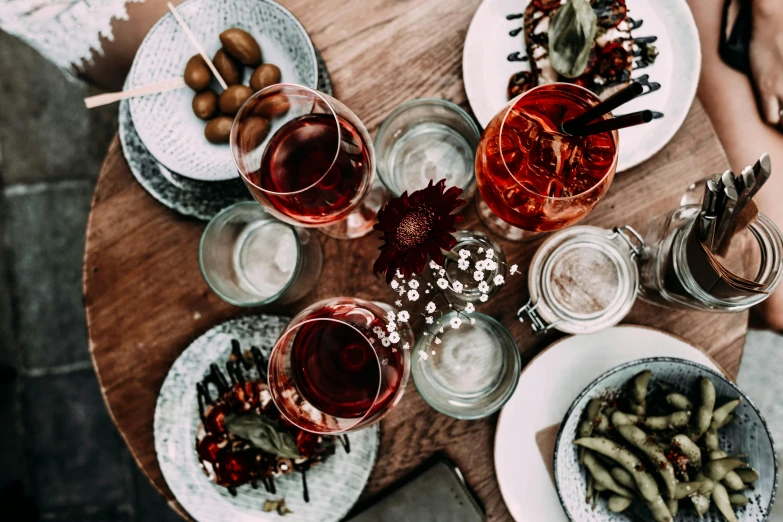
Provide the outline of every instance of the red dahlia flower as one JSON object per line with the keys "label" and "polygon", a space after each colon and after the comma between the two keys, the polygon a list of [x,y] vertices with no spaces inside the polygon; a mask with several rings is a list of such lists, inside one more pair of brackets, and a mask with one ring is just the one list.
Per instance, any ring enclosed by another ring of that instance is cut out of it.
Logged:
{"label": "red dahlia flower", "polygon": [[397,270],[407,279],[424,271],[428,255],[441,266],[445,260],[441,250],[451,250],[457,242],[452,233],[456,231],[455,225],[464,221],[464,216],[450,214],[456,209],[466,204],[464,200],[458,199],[463,190],[453,186],[446,191],[446,180],[442,179],[435,186],[431,180],[428,186],[409,195],[405,192],[400,197],[391,199],[378,214],[378,222],[373,228],[382,232],[384,244],[380,247],[381,253],[373,268],[376,273],[386,273],[387,284],[392,280]]}

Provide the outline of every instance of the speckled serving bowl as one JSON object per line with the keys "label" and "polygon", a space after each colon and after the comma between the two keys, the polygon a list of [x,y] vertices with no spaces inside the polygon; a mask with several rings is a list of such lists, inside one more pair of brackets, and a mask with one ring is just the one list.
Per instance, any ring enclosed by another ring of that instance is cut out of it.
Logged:
{"label": "speckled serving bowl", "polygon": [[[747,463],[760,473],[760,479],[754,484],[755,490],[744,490],[750,501],[748,505],[735,511],[739,522],[763,522],[770,512],[777,487],[777,463],[772,438],[764,419],[756,407],[739,388],[725,377],[701,365],[681,359],[658,357],[629,362],[606,372],[590,384],[574,401],[565,416],[558,434],[554,454],[554,470],[557,492],[566,514],[573,522],[636,522],[640,520],[652,520],[652,516],[643,504],[636,500],[623,514],[608,511],[605,501],[600,499],[594,511],[586,501],[587,472],[578,461],[578,450],[574,443],[579,422],[588,403],[592,398],[609,396],[623,391],[626,384],[633,376],[646,369],[652,370],[649,390],[653,390],[656,381],[662,381],[693,398],[695,385],[700,377],[708,377],[716,388],[717,405],[739,397],[743,400],[734,412],[737,416],[736,420],[719,431],[721,449],[730,454],[748,454]],[[681,503],[675,522],[700,520],[685,498]],[[713,504],[703,520],[717,522],[724,520]]]}

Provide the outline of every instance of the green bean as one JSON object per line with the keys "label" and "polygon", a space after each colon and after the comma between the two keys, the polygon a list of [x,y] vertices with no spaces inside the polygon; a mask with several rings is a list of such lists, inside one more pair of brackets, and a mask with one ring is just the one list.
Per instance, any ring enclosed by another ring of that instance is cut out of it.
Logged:
{"label": "green bean", "polygon": [[641,496],[646,500],[651,502],[660,497],[657,484],[653,476],[647,472],[639,458],[629,451],[616,443],[604,438],[598,437],[584,438],[576,440],[575,444],[597,452],[606,456],[614,460],[629,472],[633,477]]}
{"label": "green bean", "polygon": [[652,501],[646,502],[653,515],[654,522],[673,522],[673,517],[669,509],[661,496],[659,495]]}
{"label": "green bean", "polygon": [[728,415],[741,403],[741,399],[735,399],[737,400],[730,401],[715,409],[712,414],[712,422],[715,422],[716,427],[723,423]]}
{"label": "green bean", "polygon": [[759,473],[755,470],[751,468],[742,468],[740,469],[736,469],[735,472],[742,480],[745,484],[750,484],[757,481],[760,477]]}
{"label": "green bean", "polygon": [[692,402],[685,396],[679,393],[671,393],[666,396],[666,402],[674,408],[679,411],[692,410],[693,406]]}
{"label": "green bean", "polygon": [[630,405],[633,413],[641,416],[646,414],[646,399],[648,386],[652,371],[650,370],[644,370],[631,379],[630,392]]}
{"label": "green bean", "polygon": [[594,478],[595,480],[595,488],[601,490],[599,486],[609,490],[619,495],[631,498],[633,493],[616,482],[607,469],[602,466],[591,452],[586,451],[584,457],[584,463]]}
{"label": "green bean", "polygon": [[745,462],[734,458],[728,457],[726,458],[711,461],[705,465],[703,469],[706,476],[717,482],[723,479],[729,471],[732,471],[737,468],[746,466]]}
{"label": "green bean", "polygon": [[722,484],[718,483],[713,490],[712,498],[720,512],[728,522],[738,522],[730,502],[728,493],[726,489]]}
{"label": "green bean", "polygon": [[727,489],[736,492],[745,490],[747,487],[746,485],[739,475],[734,471],[729,471],[723,479],[722,482]]}
{"label": "green bean", "polygon": [[711,381],[705,377],[699,379],[700,402],[696,411],[696,415],[694,420],[695,424],[695,433],[696,439],[700,438],[708,429],[711,423],[716,397],[715,389]]}
{"label": "green bean", "polygon": [[692,482],[681,482],[676,485],[674,499],[679,500],[694,494],[697,494],[704,483],[704,481],[694,481]]}
{"label": "green bean", "polygon": [[656,444],[655,444],[645,432],[639,428],[630,424],[626,416],[622,413],[618,411],[613,414],[612,421],[618,432],[624,439],[644,453],[651,461],[662,478],[666,487],[669,501],[674,497],[677,481],[673,467],[666,457],[664,451]]}
{"label": "green bean", "polygon": [[700,468],[702,465],[702,456],[700,448],[686,435],[682,434],[672,437],[672,446],[679,449],[688,459],[691,465],[696,468]]}
{"label": "green bean", "polygon": [[729,494],[729,502],[734,505],[743,506],[747,505],[749,502],[748,498],[744,494],[738,493]]}
{"label": "green bean", "polygon": [[638,491],[635,483],[633,477],[623,468],[619,467],[615,467],[611,469],[610,473],[617,483],[630,490],[634,491]]}
{"label": "green bean", "polygon": [[630,506],[632,499],[625,497],[617,495],[612,495],[607,502],[608,508],[610,511],[619,513],[622,512]]}
{"label": "green bean", "polygon": [[679,501],[677,500],[671,500],[667,503],[667,507],[672,517],[676,517],[677,513],[679,509]]}
{"label": "green bean", "polygon": [[722,422],[717,424],[716,428],[721,429],[729,424],[735,420],[737,416],[735,413],[729,413]]}
{"label": "green bean", "polygon": [[709,509],[711,502],[709,497],[705,495],[699,494],[690,497],[693,504],[695,510],[699,517],[699,518],[703,518],[703,516]]}

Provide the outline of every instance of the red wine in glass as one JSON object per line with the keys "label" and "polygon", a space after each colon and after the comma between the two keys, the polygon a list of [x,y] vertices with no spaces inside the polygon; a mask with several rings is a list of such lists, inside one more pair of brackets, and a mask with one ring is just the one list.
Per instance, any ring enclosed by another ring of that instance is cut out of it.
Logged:
{"label": "red wine in glass", "polygon": [[342,219],[354,208],[357,196],[365,189],[371,164],[368,149],[358,131],[344,118],[330,114],[307,114],[287,122],[274,134],[264,152],[259,169],[248,174],[251,182],[266,191],[266,199],[277,210],[297,222],[316,223],[329,223]]}
{"label": "red wine in glass", "polygon": [[383,309],[371,303],[353,299],[339,298],[314,305],[297,316],[275,346],[270,358],[269,373],[270,390],[277,406],[286,418],[303,429],[320,433],[333,433],[362,427],[381,419],[400,398],[408,376],[409,358],[406,350],[402,349],[402,340],[394,345],[382,343],[377,331],[386,332],[387,323]]}

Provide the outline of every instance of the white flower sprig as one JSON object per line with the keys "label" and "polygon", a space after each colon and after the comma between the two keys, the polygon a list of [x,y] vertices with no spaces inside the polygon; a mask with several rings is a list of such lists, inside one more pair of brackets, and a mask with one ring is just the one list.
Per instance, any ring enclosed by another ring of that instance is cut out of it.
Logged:
{"label": "white flower sprig", "polygon": [[[401,298],[394,302],[401,310],[397,313],[389,311],[387,315],[388,322],[386,331],[379,327],[373,330],[383,345],[388,346],[399,343],[403,336],[399,333],[400,329],[412,328],[412,318],[418,316],[429,326],[421,334],[428,338],[426,350],[418,350],[419,362],[424,361],[436,353],[432,346],[441,344],[442,340],[437,334],[444,332],[443,316],[450,311],[455,311],[457,315],[449,319],[448,326],[453,329],[459,329],[466,321],[475,325],[476,319],[470,316],[475,310],[475,305],[469,301],[461,308],[450,300],[447,291],[462,295],[469,286],[477,288],[480,293],[479,299],[482,303],[488,301],[491,289],[490,282],[495,286],[502,286],[506,281],[503,275],[495,273],[501,264],[508,267],[509,276],[520,273],[516,264],[509,267],[498,258],[494,250],[479,248],[476,255],[466,249],[461,249],[457,254],[447,253],[457,263],[458,271],[473,275],[466,281],[455,280],[450,282],[446,275],[446,269],[431,260],[429,266],[434,284],[418,275],[407,281],[398,270],[389,286],[402,298],[404,296],[407,301],[405,306]],[[415,312],[413,303],[418,302],[422,295],[430,297],[422,312]],[[448,306],[441,309],[435,302],[439,297]],[[410,349],[410,345],[406,343],[401,347],[406,350]]]}

